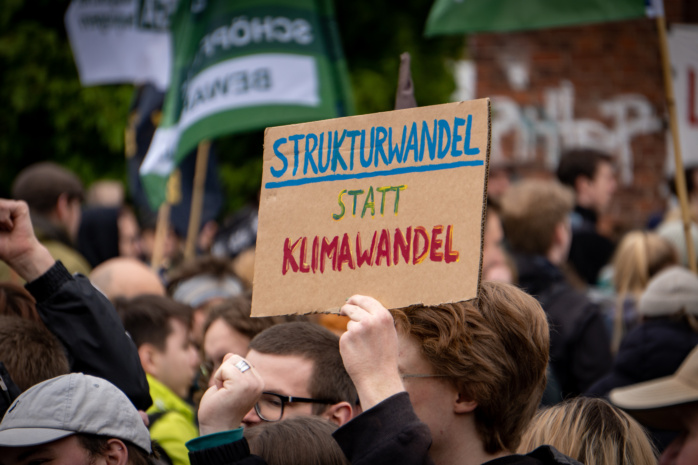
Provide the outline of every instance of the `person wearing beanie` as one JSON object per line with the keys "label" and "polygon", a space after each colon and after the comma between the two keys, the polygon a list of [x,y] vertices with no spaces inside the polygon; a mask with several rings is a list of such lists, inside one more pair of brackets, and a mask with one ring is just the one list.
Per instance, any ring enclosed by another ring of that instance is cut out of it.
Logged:
{"label": "person wearing beanie", "polygon": [[673,266],[658,274],[655,279],[651,280],[639,301],[638,310],[642,316],[648,318],[678,315],[682,313],[692,317],[698,317],[698,276],[680,266]]}
{"label": "person wearing beanie", "polygon": [[[642,318],[641,324],[627,333],[621,344],[611,372],[593,385],[585,394],[592,396],[606,396],[613,389],[668,376],[675,372],[689,353],[698,345],[698,277],[688,270],[680,266],[672,266],[658,273],[649,283],[639,300],[638,311]],[[651,429],[656,446],[661,451],[675,435]]]}

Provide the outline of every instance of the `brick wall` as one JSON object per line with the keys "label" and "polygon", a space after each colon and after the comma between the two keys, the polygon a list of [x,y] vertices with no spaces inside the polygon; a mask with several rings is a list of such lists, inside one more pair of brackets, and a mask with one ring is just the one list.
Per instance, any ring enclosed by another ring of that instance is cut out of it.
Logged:
{"label": "brick wall", "polygon": [[[665,131],[668,126],[656,24],[652,18],[519,33],[473,35],[469,37],[469,55],[476,65],[476,95],[493,98],[493,164],[512,163],[524,174],[541,174],[555,168],[560,150],[567,147],[584,145],[605,149],[614,155],[618,169],[620,187],[609,215],[617,230],[642,227],[650,214],[665,207],[667,199],[664,177],[664,164],[667,153]],[[696,22],[698,10],[690,0],[665,0],[667,22]]]}

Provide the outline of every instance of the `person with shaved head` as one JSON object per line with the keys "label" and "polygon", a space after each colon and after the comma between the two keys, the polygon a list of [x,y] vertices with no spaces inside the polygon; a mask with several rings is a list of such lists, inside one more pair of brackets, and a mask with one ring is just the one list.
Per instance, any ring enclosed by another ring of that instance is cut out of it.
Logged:
{"label": "person with shaved head", "polygon": [[118,257],[106,261],[95,268],[89,275],[90,282],[112,301],[117,297],[131,298],[141,295],[157,295],[162,296],[166,294],[164,286],[158,274],[142,262],[134,258]]}

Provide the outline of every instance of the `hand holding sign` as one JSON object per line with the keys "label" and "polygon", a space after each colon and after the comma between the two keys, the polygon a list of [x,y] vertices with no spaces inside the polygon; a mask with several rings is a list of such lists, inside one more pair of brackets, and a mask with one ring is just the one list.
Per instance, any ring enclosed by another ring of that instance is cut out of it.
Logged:
{"label": "hand holding sign", "polygon": [[363,411],[367,410],[392,395],[404,390],[398,371],[398,362],[397,335],[392,316],[384,306],[371,297],[356,295],[351,297],[341,309],[341,314],[348,316],[351,320],[347,326],[347,330],[340,339],[340,350],[345,367],[356,387]]}
{"label": "hand holding sign", "polygon": [[252,314],[256,316],[332,311],[337,295],[367,294],[375,296],[388,308],[404,307],[415,303],[434,304],[477,298],[481,261],[481,238],[489,146],[489,100],[471,101],[272,128],[265,131],[264,171],[261,197]]}

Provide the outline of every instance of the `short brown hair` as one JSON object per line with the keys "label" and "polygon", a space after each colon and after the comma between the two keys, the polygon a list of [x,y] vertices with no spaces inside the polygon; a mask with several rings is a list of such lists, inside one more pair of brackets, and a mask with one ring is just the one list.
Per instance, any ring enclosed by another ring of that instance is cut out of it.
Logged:
{"label": "short brown hair", "polygon": [[551,445],[561,452],[586,465],[653,465],[657,463],[657,453],[642,426],[622,410],[601,399],[578,397],[543,410],[536,415],[523,436],[518,452],[526,453],[542,445]]}
{"label": "short brown hair", "polygon": [[513,250],[517,252],[541,255],[545,255],[552,246],[556,226],[565,219],[574,207],[574,195],[570,190],[554,180],[529,179],[524,180],[509,188],[501,200],[501,218],[506,237]]}
{"label": "short brown hair", "polygon": [[78,177],[70,171],[53,162],[41,162],[29,166],[19,173],[12,186],[12,197],[17,200],[24,200],[28,205],[32,213],[47,214],[54,210],[60,196],[66,194],[69,200],[77,199],[83,200],[83,186]]}
{"label": "short brown hair", "polygon": [[[250,349],[263,354],[300,356],[309,360],[313,363],[313,370],[309,383],[309,394],[314,398],[331,400],[336,403],[345,401],[354,406],[357,402],[358,397],[352,381],[345,369],[339,350],[339,337],[328,330],[316,324],[304,322],[291,322],[277,325],[265,330],[256,336],[250,343]],[[328,405],[318,404],[313,404],[313,414],[318,415],[327,409]]]}
{"label": "short brown hair", "polygon": [[592,149],[586,148],[579,148],[565,151],[560,158],[557,171],[557,177],[561,183],[574,189],[578,177],[584,177],[590,180],[593,180],[601,163],[612,164],[612,157],[607,153]]}
{"label": "short brown hair", "polygon": [[478,300],[426,307],[419,306],[391,311],[399,331],[416,339],[423,355],[434,369],[435,374],[448,376],[460,393],[477,402],[475,413],[476,428],[486,451],[490,453],[515,450],[528,423],[535,413],[546,385],[546,371],[549,353],[549,334],[546,316],[540,305],[534,298],[512,285],[495,282],[482,282]]}
{"label": "short brown hair", "polygon": [[336,425],[318,417],[299,417],[277,422],[263,423],[253,428],[245,428],[244,434],[249,443],[250,453],[262,457],[268,465],[303,464],[348,465],[349,462],[336,441],[332,438],[332,433],[337,429]]}
{"label": "short brown hair", "polygon": [[0,359],[5,365],[13,381],[22,392],[34,385],[51,378],[69,373],[70,368],[64,347],[54,335],[40,322],[28,320],[12,316],[0,316]]}
{"label": "short brown hair", "polygon": [[[91,434],[77,433],[76,435],[81,445],[88,453],[91,460],[104,455],[108,449],[108,442],[111,438],[110,437]],[[126,446],[128,454],[128,465],[156,465],[164,463],[158,459],[157,453],[149,453],[141,448],[128,441],[116,438],[121,440]]]}
{"label": "short brown hair", "polygon": [[211,309],[207,317],[204,327],[203,333],[205,334],[209,328],[216,320],[221,319],[230,327],[247,337],[251,339],[261,332],[279,322],[273,317],[251,318],[251,301],[249,295],[239,295],[225,300]]}
{"label": "short brown hair", "polygon": [[153,344],[158,350],[165,351],[167,338],[173,331],[171,319],[180,320],[187,328],[191,327],[192,316],[193,310],[189,306],[179,303],[168,297],[153,295],[143,295],[128,299],[120,297],[115,299],[114,305],[125,329],[130,335],[137,347],[145,343]]}
{"label": "short brown hair", "polygon": [[10,282],[0,282],[0,315],[15,316],[34,321],[41,321],[36,308],[36,302],[33,296],[21,286]]}

